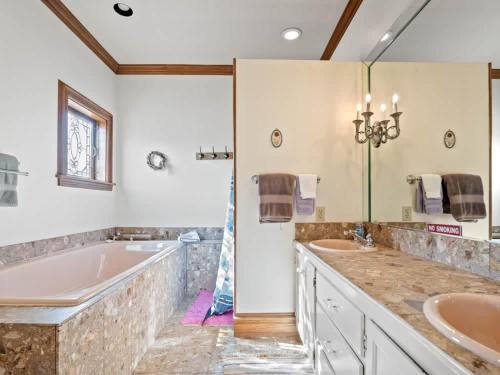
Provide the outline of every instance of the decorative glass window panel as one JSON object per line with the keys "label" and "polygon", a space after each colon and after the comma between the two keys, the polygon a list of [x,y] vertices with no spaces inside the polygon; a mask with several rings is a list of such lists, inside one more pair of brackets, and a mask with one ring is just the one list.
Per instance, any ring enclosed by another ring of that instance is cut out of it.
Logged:
{"label": "decorative glass window panel", "polygon": [[101,190],[112,190],[114,185],[112,181],[112,133],[113,117],[110,113],[59,80],[58,151],[58,185],[63,186]]}
{"label": "decorative glass window panel", "polygon": [[84,115],[74,110],[68,110],[67,148],[67,174],[80,177],[89,178],[94,178],[95,164],[95,159],[97,151],[97,147],[94,143],[95,137],[96,122]]}

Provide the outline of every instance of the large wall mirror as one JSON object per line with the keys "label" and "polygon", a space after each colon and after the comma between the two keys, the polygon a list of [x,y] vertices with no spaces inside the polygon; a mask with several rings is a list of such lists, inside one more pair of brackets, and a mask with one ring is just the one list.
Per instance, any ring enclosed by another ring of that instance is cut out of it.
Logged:
{"label": "large wall mirror", "polygon": [[[418,0],[412,4],[375,47],[367,63],[369,81],[371,124],[388,120],[385,127],[395,126],[393,112],[403,112],[399,117],[399,135],[394,127],[386,138],[372,139],[366,165],[369,221],[426,230],[429,224],[443,224],[439,229],[453,232],[459,228],[463,237],[487,240],[500,236],[500,133],[500,78],[495,68],[500,68],[500,45],[497,40],[500,33],[500,0]],[[444,191],[443,213],[433,192],[422,195],[420,182],[423,175],[432,191],[432,178],[425,175],[446,176],[451,191]],[[457,195],[455,189],[465,185],[466,181],[473,185],[466,193]],[[484,213],[481,212],[478,181],[483,189]],[[458,213],[457,205],[465,202],[464,212]],[[397,108],[391,102],[396,92]],[[453,185],[453,178],[461,179],[458,185]],[[452,215],[450,205],[455,205]]]}

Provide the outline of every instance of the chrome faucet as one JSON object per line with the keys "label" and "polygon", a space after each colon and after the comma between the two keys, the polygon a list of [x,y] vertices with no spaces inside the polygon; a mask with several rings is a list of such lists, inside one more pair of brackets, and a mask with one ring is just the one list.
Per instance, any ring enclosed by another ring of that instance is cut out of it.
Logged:
{"label": "chrome faucet", "polygon": [[344,231],[344,236],[353,238],[353,240],[359,243],[364,247],[366,247],[370,248],[375,247],[375,244],[372,235],[368,233],[365,238],[361,236],[354,230],[348,230]]}

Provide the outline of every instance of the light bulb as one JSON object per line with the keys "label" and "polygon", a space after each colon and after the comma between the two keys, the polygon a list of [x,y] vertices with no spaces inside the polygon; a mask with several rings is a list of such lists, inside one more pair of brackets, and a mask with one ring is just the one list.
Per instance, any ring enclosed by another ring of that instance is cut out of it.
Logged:
{"label": "light bulb", "polygon": [[370,93],[368,93],[367,95],[366,93],[365,101],[366,99],[366,103],[370,103],[372,99],[372,97]]}
{"label": "light bulb", "polygon": [[387,108],[386,104],[381,104],[380,107],[381,112],[384,113],[385,113],[385,112]]}
{"label": "light bulb", "polygon": [[399,97],[397,93],[395,93],[394,95],[393,93],[392,99],[392,103],[394,104],[398,103],[399,99]]}
{"label": "light bulb", "polygon": [[362,108],[362,105],[361,104],[357,104],[356,106],[356,110],[357,112],[361,112]]}

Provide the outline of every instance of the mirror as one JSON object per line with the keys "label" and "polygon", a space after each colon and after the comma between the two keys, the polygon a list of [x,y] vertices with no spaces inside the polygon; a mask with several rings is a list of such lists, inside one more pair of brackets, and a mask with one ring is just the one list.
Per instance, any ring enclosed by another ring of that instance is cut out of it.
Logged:
{"label": "mirror", "polygon": [[[379,137],[373,137],[366,162],[369,221],[425,230],[435,229],[438,224],[441,230],[458,231],[464,237],[487,240],[496,237],[495,233],[500,232],[500,78],[494,68],[500,68],[500,44],[496,41],[500,31],[500,24],[497,19],[500,12],[500,0],[419,0],[414,2],[385,35],[373,50],[366,64],[369,78],[368,90],[371,95],[370,110],[373,114],[370,119],[372,125],[378,124]],[[383,138],[383,121],[387,120],[386,128],[396,125],[392,115],[400,111],[398,137]],[[443,187],[430,177],[423,176],[428,191],[419,194],[421,176],[428,174],[445,176]],[[397,94],[397,108],[391,103],[393,94]],[[459,189],[470,183],[466,194]],[[489,62],[493,66],[491,81]],[[481,206],[481,183],[483,190]],[[363,111],[368,107],[364,102]]]}

